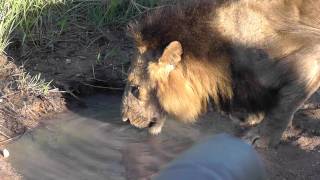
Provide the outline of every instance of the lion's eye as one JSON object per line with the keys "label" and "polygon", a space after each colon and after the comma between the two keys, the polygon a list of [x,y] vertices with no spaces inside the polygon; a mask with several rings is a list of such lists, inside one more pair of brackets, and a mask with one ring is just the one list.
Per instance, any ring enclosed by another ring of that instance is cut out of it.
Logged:
{"label": "lion's eye", "polygon": [[131,91],[132,95],[136,97],[137,99],[139,96],[139,86],[131,86]]}

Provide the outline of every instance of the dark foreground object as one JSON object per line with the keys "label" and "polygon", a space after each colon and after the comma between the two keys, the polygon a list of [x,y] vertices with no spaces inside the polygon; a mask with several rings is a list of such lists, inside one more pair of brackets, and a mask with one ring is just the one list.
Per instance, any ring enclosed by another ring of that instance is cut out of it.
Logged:
{"label": "dark foreground object", "polygon": [[168,166],[165,170],[161,172],[157,180],[168,180],[179,179],[190,180],[199,179],[204,180],[209,179],[222,180],[262,180],[266,179],[266,174],[261,161],[258,155],[254,150],[254,149],[244,142],[226,134],[220,134],[214,137],[211,137],[205,141],[193,147]]}

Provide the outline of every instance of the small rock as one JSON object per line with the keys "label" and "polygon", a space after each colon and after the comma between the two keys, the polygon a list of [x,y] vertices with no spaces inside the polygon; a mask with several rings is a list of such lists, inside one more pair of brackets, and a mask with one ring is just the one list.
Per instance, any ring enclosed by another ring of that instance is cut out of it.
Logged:
{"label": "small rock", "polygon": [[10,155],[9,151],[7,149],[3,149],[2,151],[1,149],[1,153],[4,158],[8,158]]}
{"label": "small rock", "polygon": [[78,58],[83,60],[88,59],[84,56],[78,56]]}
{"label": "small rock", "polygon": [[71,59],[66,59],[66,64],[71,64]]}

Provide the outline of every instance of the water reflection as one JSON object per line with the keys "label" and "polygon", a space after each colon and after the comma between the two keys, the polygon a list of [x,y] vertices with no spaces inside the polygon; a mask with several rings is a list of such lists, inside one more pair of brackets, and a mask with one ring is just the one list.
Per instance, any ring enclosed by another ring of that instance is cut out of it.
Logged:
{"label": "water reflection", "polygon": [[198,124],[188,125],[181,124],[175,121],[167,121],[162,134],[158,136],[151,136],[144,130],[139,130],[129,125],[123,123],[120,119],[120,97],[116,96],[111,96],[99,95],[87,99],[88,108],[84,109],[78,109],[58,115],[52,120],[45,123],[42,127],[31,133],[27,134],[18,141],[9,146],[12,155],[9,160],[17,170],[26,179],[34,180],[59,179],[75,179],[79,180],[86,179],[108,179],[112,180],[125,179],[148,179],[154,175],[178,154],[190,147],[195,141],[206,136],[225,131],[230,132],[234,130],[229,120],[219,117],[215,114],[210,115]]}

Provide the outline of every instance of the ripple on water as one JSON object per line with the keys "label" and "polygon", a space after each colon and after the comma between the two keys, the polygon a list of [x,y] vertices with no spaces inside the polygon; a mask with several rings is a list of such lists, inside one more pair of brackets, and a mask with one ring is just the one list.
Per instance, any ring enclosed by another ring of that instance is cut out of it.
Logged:
{"label": "ripple on water", "polygon": [[197,140],[205,136],[210,135],[224,131],[232,131],[230,121],[219,118],[214,118],[218,115],[211,115],[210,121],[208,118],[200,123],[192,125],[184,125],[172,120],[167,121],[163,131],[160,136],[151,136],[144,130],[140,130],[133,127],[122,122],[120,116],[120,107],[121,97],[113,96],[98,95],[87,99],[88,108],[84,109],[77,109],[57,115],[53,120],[46,122],[45,126],[27,134],[19,140],[10,145],[9,148],[12,154],[10,158],[11,163],[24,178],[32,180],[57,179],[73,179],[77,180],[86,179],[108,179],[113,180],[146,178],[155,174],[164,166],[178,154],[185,150]]}

